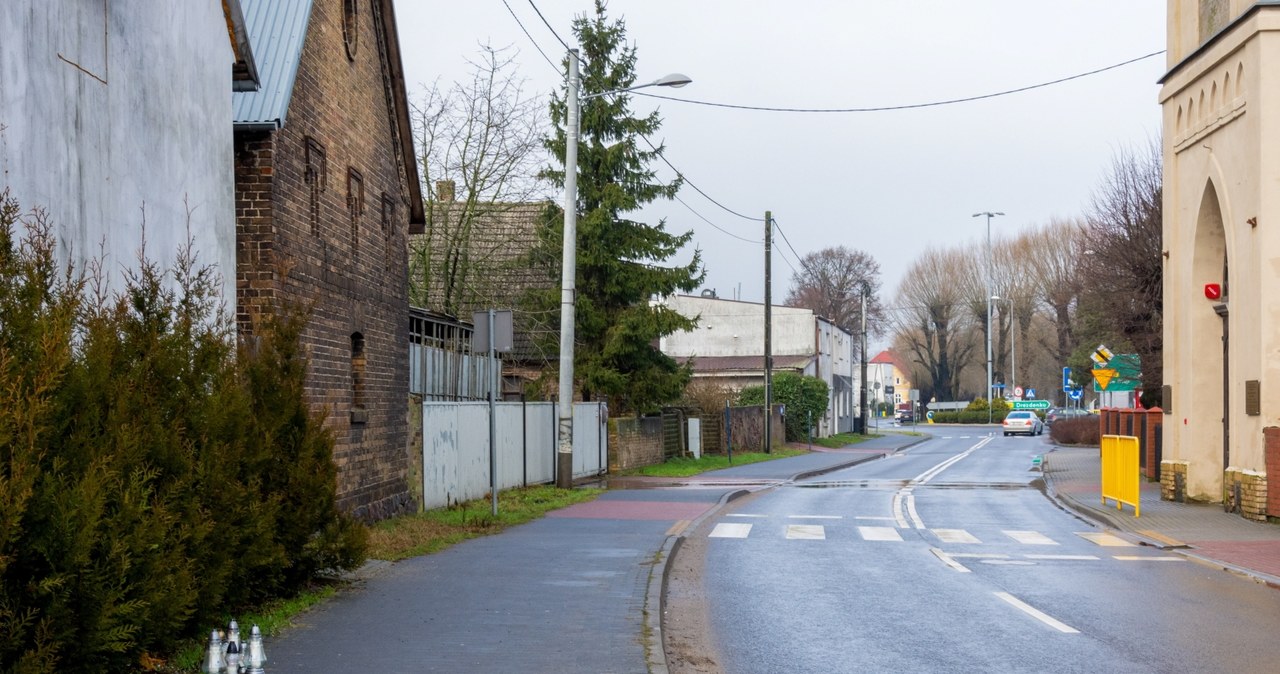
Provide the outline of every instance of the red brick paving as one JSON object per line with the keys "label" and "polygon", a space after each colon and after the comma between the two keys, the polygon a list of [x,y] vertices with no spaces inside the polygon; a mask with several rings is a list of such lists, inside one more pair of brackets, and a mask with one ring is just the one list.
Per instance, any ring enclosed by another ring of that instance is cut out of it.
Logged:
{"label": "red brick paving", "polygon": [[1280,541],[1194,541],[1191,552],[1232,565],[1254,570],[1280,578]]}
{"label": "red brick paving", "polygon": [[592,502],[577,504],[548,513],[547,517],[634,520],[675,520],[694,519],[714,507],[714,503],[607,500],[597,500]]}

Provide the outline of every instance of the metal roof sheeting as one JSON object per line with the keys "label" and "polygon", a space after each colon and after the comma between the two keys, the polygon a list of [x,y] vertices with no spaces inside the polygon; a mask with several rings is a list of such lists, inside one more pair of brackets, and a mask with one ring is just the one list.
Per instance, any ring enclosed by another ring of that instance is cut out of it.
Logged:
{"label": "metal roof sheeting", "polygon": [[257,92],[233,92],[233,120],[235,125],[253,127],[270,126],[277,128],[283,126],[294,86],[312,7],[312,0],[240,0],[258,70],[260,86]]}

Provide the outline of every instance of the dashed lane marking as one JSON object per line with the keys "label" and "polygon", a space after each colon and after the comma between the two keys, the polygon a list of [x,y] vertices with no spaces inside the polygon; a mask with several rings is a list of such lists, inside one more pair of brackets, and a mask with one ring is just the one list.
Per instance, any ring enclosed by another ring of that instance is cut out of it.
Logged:
{"label": "dashed lane marking", "polygon": [[708,537],[729,538],[747,538],[753,525],[749,524],[733,523],[718,523]]}
{"label": "dashed lane marking", "polygon": [[902,542],[903,540],[900,534],[896,528],[891,527],[858,526],[859,533],[864,540],[871,541],[891,541]]}
{"label": "dashed lane marking", "polygon": [[943,542],[947,543],[970,544],[981,544],[980,540],[965,530],[957,529],[932,529],[931,531]]}
{"label": "dashed lane marking", "polygon": [[788,525],[786,531],[786,538],[796,540],[825,540],[825,530],[823,526],[819,525]]}
{"label": "dashed lane marking", "polygon": [[1041,611],[1029,605],[1006,592],[996,592],[995,596],[1030,616],[1035,618],[1045,624],[1063,633],[1079,633],[1079,631],[1055,619]]}
{"label": "dashed lane marking", "polygon": [[1136,547],[1134,544],[1110,533],[1084,532],[1076,532],[1078,536],[1103,547]]}
{"label": "dashed lane marking", "polygon": [[1058,545],[1057,542],[1038,532],[1033,531],[1011,530],[1004,530],[1003,533],[1021,544],[1036,545]]}

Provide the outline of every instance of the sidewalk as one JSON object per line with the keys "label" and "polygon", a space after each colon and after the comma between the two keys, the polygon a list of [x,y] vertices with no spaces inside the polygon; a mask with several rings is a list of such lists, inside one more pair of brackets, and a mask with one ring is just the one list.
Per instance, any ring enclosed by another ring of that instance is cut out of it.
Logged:
{"label": "sidewalk", "polygon": [[438,553],[390,564],[375,562],[367,565],[354,586],[297,619],[297,625],[268,643],[269,671],[317,673],[359,671],[391,674],[427,672],[565,672],[620,673],[667,672],[660,629],[662,575],[678,534],[723,503],[752,490],[872,460],[927,438],[894,434],[835,451],[815,447],[812,454],[728,468],[687,479],[609,478],[611,489],[594,501],[560,509],[541,519],[489,537],[471,540]]}
{"label": "sidewalk", "polygon": [[1098,447],[1078,448],[1058,447],[1045,455],[1045,477],[1052,496],[1068,507],[1123,534],[1134,541],[1170,550],[1206,564],[1240,574],[1280,589],[1280,526],[1247,520],[1239,515],[1224,512],[1221,505],[1182,503],[1160,500],[1160,484],[1143,481],[1140,487],[1140,516],[1136,518],[1132,506],[1117,511],[1114,500],[1103,506],[1100,485],[1100,463]]}

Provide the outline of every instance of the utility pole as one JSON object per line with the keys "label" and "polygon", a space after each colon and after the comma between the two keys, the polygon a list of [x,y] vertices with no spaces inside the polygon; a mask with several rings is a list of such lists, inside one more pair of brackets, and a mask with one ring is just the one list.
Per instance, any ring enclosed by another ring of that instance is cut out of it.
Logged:
{"label": "utility pole", "polygon": [[573,440],[574,344],[576,301],[576,246],[577,148],[579,132],[579,85],[578,76],[579,62],[577,50],[569,50],[569,69],[567,83],[566,108],[565,198],[563,231],[560,338],[560,366],[559,371],[556,487],[563,489],[572,488]]}
{"label": "utility pole", "polygon": [[764,249],[765,254],[764,299],[764,389],[764,453],[771,453],[772,407],[772,395],[771,376],[772,372],[771,353],[771,236],[772,226],[771,211],[766,211],[764,220],[765,224]]}
{"label": "utility pole", "polygon": [[869,293],[869,285],[864,281],[861,286],[862,294],[860,364],[861,368],[860,415],[863,436],[868,434],[868,409],[867,404],[868,400],[867,361],[867,333],[866,316]]}

